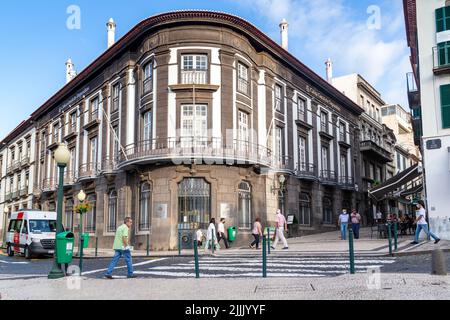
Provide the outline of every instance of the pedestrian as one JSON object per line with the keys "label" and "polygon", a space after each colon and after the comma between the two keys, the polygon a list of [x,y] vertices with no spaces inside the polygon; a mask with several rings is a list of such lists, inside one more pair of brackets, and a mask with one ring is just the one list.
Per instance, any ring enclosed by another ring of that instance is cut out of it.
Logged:
{"label": "pedestrian", "polygon": [[352,228],[354,235],[354,237],[355,239],[359,239],[359,235],[361,218],[360,214],[354,209],[352,210],[351,218],[352,224]]}
{"label": "pedestrian", "polygon": [[218,233],[217,231],[218,238],[218,242],[220,246],[220,241],[223,240],[225,244],[226,249],[230,248],[229,247],[228,239],[227,238],[225,232],[225,218],[221,218],[220,221],[220,223],[218,225]]}
{"label": "pedestrian", "polygon": [[126,217],[123,224],[117,229],[115,236],[113,247],[115,253],[113,258],[105,275],[105,277],[109,279],[113,279],[112,274],[113,270],[117,265],[121,257],[124,256],[128,271],[127,278],[137,278],[134,274],[133,269],[131,253],[131,248],[129,244],[129,231],[131,227],[133,222],[131,217]]}
{"label": "pedestrian", "polygon": [[383,216],[381,212],[380,211],[379,209],[376,214],[376,217],[377,223],[382,223],[382,218]]}
{"label": "pedestrian", "polygon": [[341,235],[341,240],[346,240],[346,236],[349,218],[349,216],[347,212],[347,209],[343,209],[342,212],[339,217],[338,222],[339,227],[340,225]]}
{"label": "pedestrian", "polygon": [[252,232],[252,234],[255,239],[250,245],[250,248],[254,248],[259,249],[260,236],[261,237],[263,236],[262,231],[262,226],[260,222],[260,218],[258,216],[255,220]]}
{"label": "pedestrian", "polygon": [[272,246],[271,247],[274,251],[279,240],[281,240],[282,241],[284,246],[283,249],[286,250],[288,249],[288,244],[286,239],[284,235],[284,231],[288,232],[287,222],[283,214],[282,214],[280,209],[278,209],[276,215],[276,238]]}
{"label": "pedestrian", "polygon": [[210,223],[207,230],[205,245],[205,251],[207,251],[210,247],[212,250],[212,246],[216,246],[218,244],[217,242],[216,231],[215,222],[215,218],[211,218]]}
{"label": "pedestrian", "polygon": [[196,231],[196,235],[197,245],[199,247],[201,247],[203,242],[203,237],[204,237],[203,233],[201,229],[199,229]]}
{"label": "pedestrian", "polygon": [[425,205],[423,201],[419,199],[417,206],[418,210],[416,212],[417,217],[415,222],[413,223],[417,224],[417,226],[415,234],[415,238],[413,242],[410,243],[413,244],[418,244],[419,242],[419,236],[422,229],[426,233],[428,238],[432,237],[435,241],[434,243],[437,244],[440,240],[440,238],[438,237],[430,231],[429,232],[428,224],[425,218],[426,216]]}

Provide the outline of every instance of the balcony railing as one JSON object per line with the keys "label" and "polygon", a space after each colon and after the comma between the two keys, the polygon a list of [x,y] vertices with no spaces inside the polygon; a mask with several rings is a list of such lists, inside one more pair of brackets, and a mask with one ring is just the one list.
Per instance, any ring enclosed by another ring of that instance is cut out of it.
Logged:
{"label": "balcony railing", "polygon": [[101,171],[105,173],[112,173],[117,170],[118,166],[118,160],[116,159],[107,159],[102,161]]}
{"label": "balcony railing", "polygon": [[88,179],[95,178],[99,175],[100,171],[100,164],[98,163],[88,163],[81,165],[79,168],[78,176],[78,180]]}
{"label": "balcony railing", "polygon": [[355,184],[354,182],[354,178],[353,177],[345,176],[340,176],[339,179],[339,184],[344,187],[350,188],[354,188]]}
{"label": "balcony railing", "polygon": [[20,191],[20,197],[27,196],[28,194],[28,187],[23,187],[25,188],[21,188]]}
{"label": "balcony railing", "polygon": [[299,178],[314,179],[316,178],[316,172],[315,174],[316,167],[314,164],[301,162],[297,166],[296,174]]}
{"label": "balcony railing", "polygon": [[433,70],[435,74],[445,74],[450,73],[450,46],[445,45],[441,47],[439,46],[433,48]]}
{"label": "balcony railing", "polygon": [[207,84],[207,71],[205,70],[200,71],[198,70],[182,70],[181,73],[181,84]]}
{"label": "balcony railing", "polygon": [[42,185],[42,192],[46,192],[55,191],[57,188],[57,180],[54,178],[47,178],[49,179],[44,179]]}
{"label": "balcony railing", "polygon": [[69,186],[74,184],[76,180],[75,173],[71,171],[65,171],[64,180],[64,184],[65,186]]}
{"label": "balcony railing", "polygon": [[387,150],[378,145],[375,142],[367,140],[365,141],[361,141],[360,146],[360,151],[362,152],[366,152],[373,157],[374,157],[381,161],[387,162],[391,162],[392,160],[392,154]]}
{"label": "balcony railing", "polygon": [[409,105],[411,109],[414,109],[420,107],[420,95],[414,74],[411,72],[407,74],[407,79],[408,99]]}
{"label": "balcony railing", "polygon": [[125,147],[125,153],[120,153],[119,166],[141,162],[147,162],[165,160],[170,160],[175,163],[180,163],[184,160],[188,159],[203,160],[211,162],[218,161],[227,164],[241,164],[256,163],[268,167],[273,165],[272,153],[270,149],[247,141],[233,140],[230,142],[225,142],[221,138],[195,137],[184,137],[178,138],[157,139],[141,141]]}
{"label": "balcony railing", "polygon": [[8,202],[12,200],[12,193],[7,193],[5,196],[5,201]]}
{"label": "balcony railing", "polygon": [[20,196],[20,191],[13,191],[12,194],[12,199],[18,199]]}
{"label": "balcony railing", "polygon": [[22,167],[26,167],[26,166],[30,165],[30,157],[28,156],[24,157],[23,157],[21,161],[21,165]]}
{"label": "balcony railing", "polygon": [[330,183],[335,184],[336,182],[336,175],[335,171],[327,170],[321,170],[320,177],[320,181],[321,179],[322,183]]}

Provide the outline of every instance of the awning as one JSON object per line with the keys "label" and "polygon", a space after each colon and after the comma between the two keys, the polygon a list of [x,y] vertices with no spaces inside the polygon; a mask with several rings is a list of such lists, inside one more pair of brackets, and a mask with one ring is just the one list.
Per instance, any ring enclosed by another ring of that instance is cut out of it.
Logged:
{"label": "awning", "polygon": [[408,196],[413,195],[422,191],[423,189],[423,185],[422,183],[414,187],[408,189],[404,191],[400,194],[403,198],[404,197]]}
{"label": "awning", "polygon": [[385,195],[394,191],[400,188],[404,185],[420,176],[422,173],[422,167],[417,164],[409,168],[400,173],[386,181],[380,185],[370,190],[369,191],[369,195],[376,199],[377,201],[382,199]]}

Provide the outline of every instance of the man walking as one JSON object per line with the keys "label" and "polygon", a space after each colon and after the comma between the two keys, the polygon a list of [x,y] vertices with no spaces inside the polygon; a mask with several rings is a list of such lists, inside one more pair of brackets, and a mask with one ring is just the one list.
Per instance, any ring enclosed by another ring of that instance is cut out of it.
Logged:
{"label": "man walking", "polygon": [[432,237],[435,241],[434,243],[437,244],[440,240],[440,238],[439,238],[428,229],[428,224],[425,218],[426,214],[424,201],[420,200],[417,205],[418,210],[416,212],[417,218],[415,222],[417,226],[415,234],[415,238],[413,242],[410,243],[413,244],[418,244],[419,242],[419,236],[422,229],[427,234],[428,238]]}
{"label": "man walking", "polygon": [[354,234],[354,238],[357,239],[359,239],[359,234],[361,217],[359,213],[355,210],[357,209],[353,209],[351,214],[352,228]]}
{"label": "man walking", "polygon": [[110,264],[105,277],[109,279],[113,279],[112,274],[113,271],[122,256],[125,258],[126,266],[127,264],[128,273],[127,278],[136,278],[133,272],[133,269],[131,253],[131,249],[129,245],[129,229],[131,228],[133,220],[129,217],[125,217],[124,224],[119,227],[116,232],[113,248],[115,250],[115,254]]}
{"label": "man walking", "polygon": [[338,223],[340,227],[341,233],[341,240],[346,240],[346,236],[349,218],[349,216],[346,209],[343,209],[343,210],[339,217]]}
{"label": "man walking", "polygon": [[280,239],[282,241],[284,246],[283,249],[286,250],[288,249],[288,244],[286,239],[284,235],[284,231],[288,232],[287,222],[285,218],[282,214],[280,209],[278,209],[276,215],[276,238],[271,248],[275,250],[277,244]]}
{"label": "man walking", "polygon": [[218,242],[220,246],[220,242],[223,238],[225,245],[226,249],[230,248],[229,247],[229,245],[225,232],[225,225],[224,227],[225,222],[225,218],[221,218],[220,221],[220,222],[218,225]]}

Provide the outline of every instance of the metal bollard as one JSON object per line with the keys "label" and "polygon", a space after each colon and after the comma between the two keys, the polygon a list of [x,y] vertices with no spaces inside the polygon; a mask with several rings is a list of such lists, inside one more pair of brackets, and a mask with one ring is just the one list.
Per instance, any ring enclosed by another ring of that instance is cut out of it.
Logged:
{"label": "metal bollard", "polygon": [[442,249],[434,249],[432,253],[432,270],[431,274],[434,275],[447,275],[447,273],[446,262],[444,253]]}
{"label": "metal bollard", "polygon": [[147,258],[150,254],[150,241],[149,234],[147,234]]}
{"label": "metal bollard", "polygon": [[212,254],[214,254],[215,245],[214,238],[214,229],[212,229],[211,232],[212,235],[211,240],[211,246]]}
{"label": "metal bollard", "polygon": [[263,235],[263,237],[262,260],[263,265],[262,268],[263,274],[263,278],[266,278],[267,276],[267,263],[266,246],[266,236]]}
{"label": "metal bollard", "polygon": [[272,253],[271,252],[270,249],[271,251],[270,245],[271,247],[270,241],[271,237],[270,236],[270,228],[268,228],[267,237],[268,237],[267,246],[268,254]]}
{"label": "metal bollard", "polygon": [[390,255],[392,255],[392,245],[391,228],[391,224],[392,223],[388,222],[388,231],[387,229],[388,236],[389,252]]}
{"label": "metal bollard", "polygon": [[194,240],[194,252],[195,264],[195,268],[196,278],[200,278],[199,271],[199,266],[198,249],[198,241],[196,240]]}
{"label": "metal bollard", "polygon": [[355,274],[355,266],[354,251],[353,234],[353,230],[350,223],[349,228],[349,249],[350,267],[350,274]]}
{"label": "metal bollard", "polygon": [[180,257],[181,253],[181,232],[179,229],[178,234],[178,254]]}
{"label": "metal bollard", "polygon": [[398,234],[398,229],[397,222],[394,222],[394,251],[397,251],[398,249],[398,237],[397,232]]}
{"label": "metal bollard", "polygon": [[98,255],[98,236],[96,236],[95,249],[95,257],[99,256]]}

